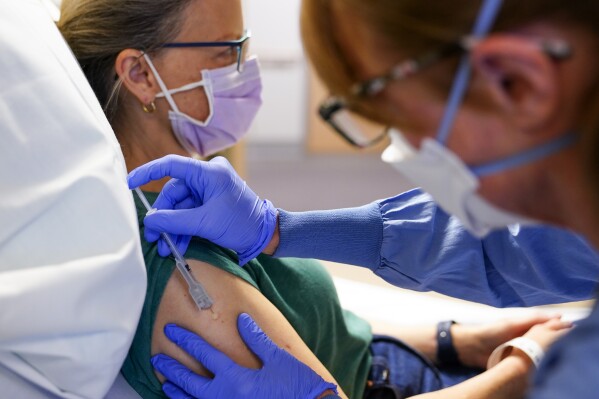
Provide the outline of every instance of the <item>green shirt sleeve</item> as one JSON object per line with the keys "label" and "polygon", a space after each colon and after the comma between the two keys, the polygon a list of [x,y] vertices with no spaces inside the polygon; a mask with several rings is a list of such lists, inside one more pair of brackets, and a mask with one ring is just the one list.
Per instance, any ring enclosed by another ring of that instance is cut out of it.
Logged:
{"label": "green shirt sleeve", "polygon": [[[217,246],[203,239],[193,238],[185,255],[186,259],[193,259],[211,264],[240,278],[252,285],[274,305],[290,323],[307,345],[333,375],[350,398],[361,398],[370,366],[371,358],[368,349],[372,336],[368,323],[341,308],[332,279],[319,262],[294,258],[279,259],[261,255],[242,267],[238,266],[236,254],[232,251]],[[166,285],[175,268],[174,259],[159,257],[156,245],[145,241],[143,237],[143,217],[146,211],[136,198],[141,238],[148,279],[146,298],[134,340],[122,370],[123,375],[132,387],[144,398],[165,398],[150,363],[151,335],[157,311]],[[145,193],[151,203],[155,200],[157,194]]]}

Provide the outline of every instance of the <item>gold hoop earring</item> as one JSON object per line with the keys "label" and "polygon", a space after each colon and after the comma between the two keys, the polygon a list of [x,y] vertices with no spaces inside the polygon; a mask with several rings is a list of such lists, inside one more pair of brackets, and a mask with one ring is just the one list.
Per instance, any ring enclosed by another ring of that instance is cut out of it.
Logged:
{"label": "gold hoop earring", "polygon": [[148,113],[152,113],[155,112],[156,108],[155,102],[153,101],[148,104],[142,104],[142,108],[144,112]]}

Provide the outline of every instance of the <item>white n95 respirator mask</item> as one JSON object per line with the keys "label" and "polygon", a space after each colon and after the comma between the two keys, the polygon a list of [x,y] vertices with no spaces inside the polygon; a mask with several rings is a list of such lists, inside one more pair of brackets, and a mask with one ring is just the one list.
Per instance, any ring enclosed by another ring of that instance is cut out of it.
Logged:
{"label": "white n95 respirator mask", "polygon": [[518,223],[529,224],[534,222],[525,217],[504,211],[491,204],[477,193],[479,185],[479,180],[468,168],[461,159],[436,140],[428,138],[424,139],[419,151],[415,150],[397,131],[390,131],[391,143],[382,155],[382,160],[390,164],[401,173],[432,196],[439,206],[447,213],[456,216],[470,233],[478,237],[485,237],[491,230]]}

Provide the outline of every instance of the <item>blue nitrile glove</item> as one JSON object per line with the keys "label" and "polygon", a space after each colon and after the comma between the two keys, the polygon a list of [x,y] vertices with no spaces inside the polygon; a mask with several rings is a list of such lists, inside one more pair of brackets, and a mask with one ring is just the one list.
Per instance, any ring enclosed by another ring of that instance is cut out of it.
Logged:
{"label": "blue nitrile glove", "polygon": [[200,337],[184,329],[171,324],[165,326],[165,333],[168,338],[187,352],[214,374],[214,379],[198,375],[168,356],[160,354],[152,357],[152,365],[169,380],[163,385],[164,392],[172,399],[190,399],[197,398],[216,399],[220,398],[257,399],[288,398],[315,399],[327,390],[337,391],[336,385],[325,381],[310,368],[272,342],[248,314],[243,313],[238,316],[237,324],[240,335],[248,347],[259,357],[263,364],[262,369],[252,369],[239,366],[223,353],[214,348]]}
{"label": "blue nitrile glove", "polygon": [[[145,237],[150,243],[160,239],[160,232],[170,232],[182,253],[186,251],[189,240],[178,236],[197,236],[205,238],[219,245],[236,251],[241,265],[256,257],[269,243],[274,233],[277,220],[277,212],[270,201],[260,199],[237,174],[228,161],[222,157],[218,157],[208,162],[200,161],[185,157],[170,155],[144,165],[132,171],[128,177],[129,188],[134,188],[170,175],[173,179],[166,184],[153,206],[157,211],[145,217]],[[164,256],[170,253],[164,242],[159,244],[159,253]]]}
{"label": "blue nitrile glove", "polygon": [[[178,201],[172,201],[170,197],[159,196],[153,205],[153,209],[189,209],[195,207],[195,203],[192,197],[188,196]],[[166,242],[161,236],[159,232],[155,230],[144,228],[144,236],[148,242],[153,242],[158,240],[158,253],[165,258],[171,254],[170,248]],[[171,239],[181,254],[185,253],[192,237],[188,235],[179,235],[169,234]],[[177,184],[177,179],[172,179],[166,184]]]}

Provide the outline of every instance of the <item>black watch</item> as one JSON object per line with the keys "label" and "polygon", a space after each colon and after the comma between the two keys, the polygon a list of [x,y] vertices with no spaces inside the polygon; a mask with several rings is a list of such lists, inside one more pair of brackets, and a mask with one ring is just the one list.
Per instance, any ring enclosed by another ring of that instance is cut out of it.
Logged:
{"label": "black watch", "polygon": [[457,322],[450,320],[448,321],[442,321],[437,324],[437,363],[441,366],[450,366],[461,365],[457,352],[454,348],[450,327]]}

